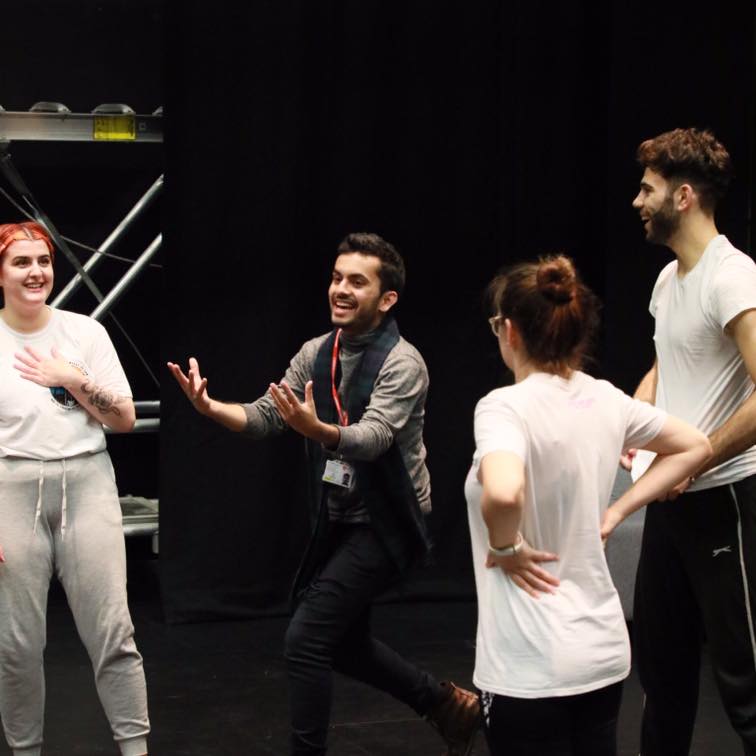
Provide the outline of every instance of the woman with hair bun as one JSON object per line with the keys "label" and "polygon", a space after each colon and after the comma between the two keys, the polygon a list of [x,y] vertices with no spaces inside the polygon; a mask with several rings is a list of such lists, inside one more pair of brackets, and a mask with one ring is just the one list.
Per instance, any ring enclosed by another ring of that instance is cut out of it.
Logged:
{"label": "woman with hair bun", "polygon": [[[48,591],[53,573],[58,576],[93,666],[98,693],[122,756],[146,755],[149,726],[142,659],[135,646],[126,593],[126,563],[121,511],[112,467],[106,448],[103,424],[124,433],[134,427],[135,415],[129,385],[107,332],[100,323],[84,315],[51,308],[46,303],[53,286],[54,248],[46,229],[36,222],[0,224],[0,289],[4,295],[0,315],[0,718],[13,756],[38,756],[42,751],[45,684],[43,666]],[[79,743],[80,753],[89,752],[85,743]]]}
{"label": "woman with hair bun", "polygon": [[[480,691],[487,739],[493,756],[613,756],[616,752],[616,724],[621,698],[621,683],[630,670],[630,646],[620,601],[607,567],[602,543],[626,516],[663,493],[700,466],[711,452],[707,438],[693,427],[648,404],[632,399],[606,381],[596,380],[579,369],[598,323],[598,300],[581,281],[570,259],[560,255],[518,265],[495,278],[488,288],[494,315],[489,320],[504,362],[514,373],[515,384],[494,390],[478,403],[475,414],[476,452],[465,484],[479,609],[474,681]],[[655,464],[619,500],[607,508],[620,454],[625,447],[645,447],[658,453]]]}

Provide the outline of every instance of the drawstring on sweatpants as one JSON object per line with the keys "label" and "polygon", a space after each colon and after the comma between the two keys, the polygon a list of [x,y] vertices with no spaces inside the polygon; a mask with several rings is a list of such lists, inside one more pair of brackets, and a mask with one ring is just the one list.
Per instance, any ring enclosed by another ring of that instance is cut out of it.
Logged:
{"label": "drawstring on sweatpants", "polygon": [[61,520],[61,540],[64,540],[65,536],[66,526],[67,504],[67,496],[66,463],[65,459],[62,459],[62,497]]}
{"label": "drawstring on sweatpants", "polygon": [[[60,529],[62,541],[65,537],[67,514],[67,480],[66,461],[62,458],[62,494],[61,517],[61,525]],[[41,516],[42,499],[44,480],[44,461],[40,461],[39,477],[38,484],[38,496],[35,511],[35,515],[33,529],[33,533],[36,533],[38,523]]]}
{"label": "drawstring on sweatpants", "polygon": [[41,515],[42,497],[44,477],[44,462],[40,460],[40,467],[38,485],[38,497],[36,505],[33,529],[33,533],[36,533],[37,525]]}

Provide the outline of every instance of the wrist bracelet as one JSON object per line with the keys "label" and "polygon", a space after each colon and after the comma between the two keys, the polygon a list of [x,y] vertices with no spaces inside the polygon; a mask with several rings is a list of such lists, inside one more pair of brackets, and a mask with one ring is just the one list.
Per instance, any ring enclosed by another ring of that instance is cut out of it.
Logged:
{"label": "wrist bracelet", "polygon": [[492,546],[489,540],[488,550],[490,555],[495,557],[514,556],[520,551],[523,543],[523,536],[518,531],[516,540],[514,543],[500,548]]}

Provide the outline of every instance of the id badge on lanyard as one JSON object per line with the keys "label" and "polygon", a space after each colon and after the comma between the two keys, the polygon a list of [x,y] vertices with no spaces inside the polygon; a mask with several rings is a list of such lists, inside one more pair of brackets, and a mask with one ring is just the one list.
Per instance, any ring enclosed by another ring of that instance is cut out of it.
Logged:
{"label": "id badge on lanyard", "polygon": [[[343,460],[332,459],[327,461],[322,480],[328,483],[344,488],[349,488],[354,478],[355,471],[351,464]],[[339,342],[342,330],[338,329],[334,341],[331,364],[332,394],[337,413],[340,426],[344,427],[348,426],[348,413],[343,407],[335,384],[337,364],[338,364]]]}

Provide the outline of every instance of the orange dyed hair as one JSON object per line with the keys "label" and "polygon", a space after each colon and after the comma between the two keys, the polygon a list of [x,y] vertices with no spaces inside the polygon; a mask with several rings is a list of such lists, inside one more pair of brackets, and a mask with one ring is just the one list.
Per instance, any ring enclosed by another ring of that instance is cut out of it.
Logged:
{"label": "orange dyed hair", "polygon": [[0,257],[9,245],[15,241],[28,240],[41,240],[45,242],[52,258],[54,258],[54,248],[49,235],[45,228],[39,223],[31,221],[24,222],[0,224]]}

